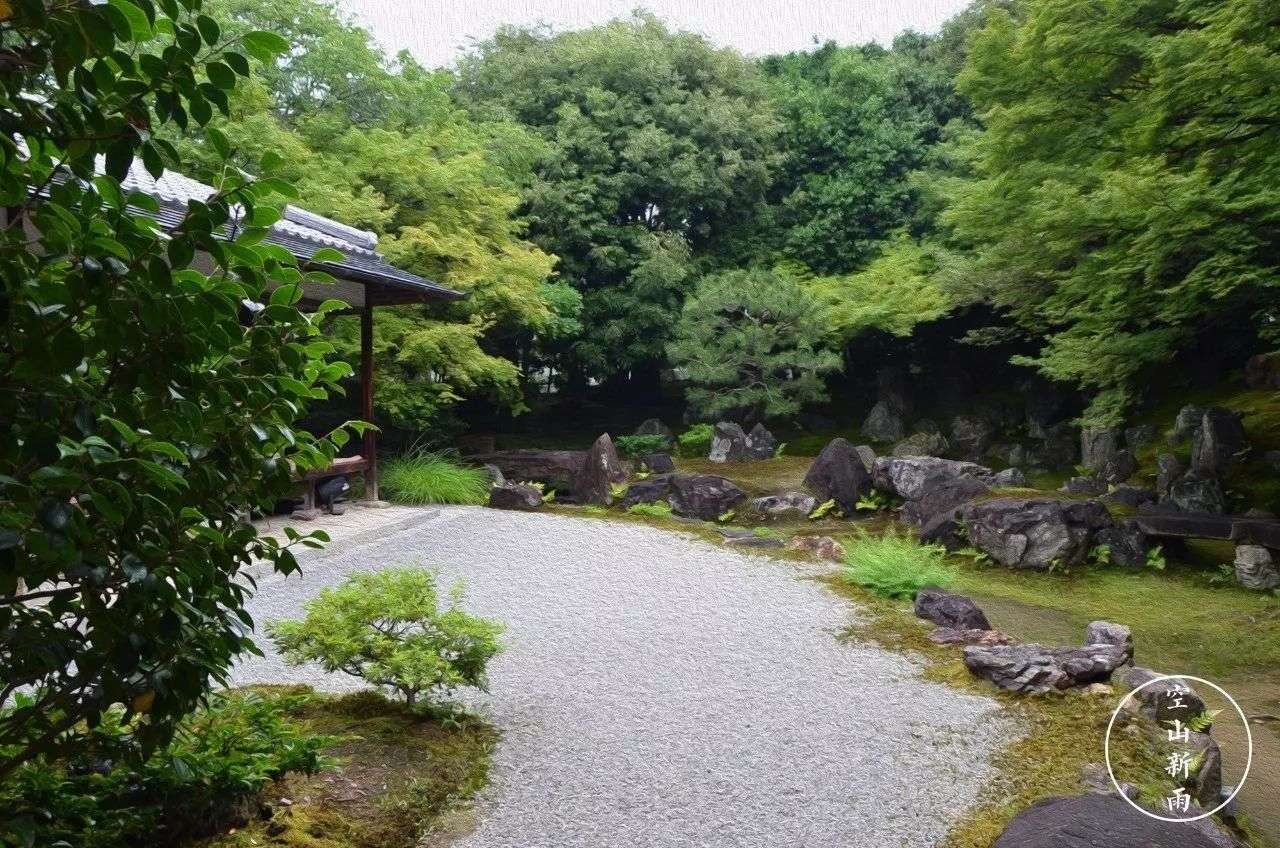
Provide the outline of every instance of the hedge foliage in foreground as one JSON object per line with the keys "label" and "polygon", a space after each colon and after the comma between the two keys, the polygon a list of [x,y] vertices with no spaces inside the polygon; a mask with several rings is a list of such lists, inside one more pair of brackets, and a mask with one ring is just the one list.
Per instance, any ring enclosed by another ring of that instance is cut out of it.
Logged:
{"label": "hedge foliage in foreground", "polygon": [[[103,4],[11,0],[0,7],[0,205],[8,211],[0,239],[0,316],[6,325],[0,355],[0,704],[22,690],[33,694],[0,716],[0,781],[37,756],[71,757],[117,705],[132,728],[124,746],[142,758],[162,745],[239,652],[251,648],[239,569],[258,558],[287,573],[296,567],[291,551],[241,522],[247,510],[272,504],[288,487],[291,467],[309,468],[329,462],[346,431],[318,439],[294,427],[307,405],[334,390],[351,368],[327,360],[331,347],[317,336],[322,314],[299,311],[302,280],[326,281],[327,275],[299,270],[289,252],[262,241],[280,213],[262,201],[292,192],[288,183],[224,168],[212,196],[190,204],[172,228],[159,225],[155,198],[121,189],[136,156],[154,178],[180,165],[174,147],[153,133],[166,126],[196,127],[229,110],[229,94],[250,68],[241,49],[267,62],[289,45],[277,35],[254,31],[231,40],[194,0],[116,0]],[[225,137],[211,130],[208,143],[224,158],[229,152]]]}

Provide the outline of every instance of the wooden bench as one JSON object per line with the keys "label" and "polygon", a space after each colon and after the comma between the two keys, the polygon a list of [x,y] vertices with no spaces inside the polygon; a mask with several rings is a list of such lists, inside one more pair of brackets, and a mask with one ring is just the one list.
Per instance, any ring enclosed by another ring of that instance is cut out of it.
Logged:
{"label": "wooden bench", "polygon": [[300,475],[296,475],[292,478],[293,482],[302,484],[304,502],[300,510],[317,510],[316,495],[316,484],[323,479],[339,475],[347,475],[367,472],[371,466],[369,462],[364,456],[338,457],[328,466],[322,469],[315,469]]}

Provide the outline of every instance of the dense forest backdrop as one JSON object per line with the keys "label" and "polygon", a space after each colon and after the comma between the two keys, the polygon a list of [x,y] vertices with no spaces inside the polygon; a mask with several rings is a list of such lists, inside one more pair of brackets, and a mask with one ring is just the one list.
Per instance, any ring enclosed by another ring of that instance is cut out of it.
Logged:
{"label": "dense forest backdrop", "polygon": [[[676,395],[688,404],[689,421],[724,416],[773,419],[864,400],[884,362],[927,371],[952,389],[1014,390],[1029,379],[1052,381],[1075,395],[1085,424],[1118,424],[1172,379],[1211,380],[1277,341],[1275,295],[1280,273],[1280,8],[1264,0],[980,0],[930,34],[903,32],[891,46],[816,44],[811,51],[750,59],[644,14],[577,32],[505,28],[448,69],[427,70],[407,55],[385,56],[366,32],[319,0],[215,0],[209,14],[243,28],[276,30],[299,48],[236,91],[233,116],[218,125],[245,163],[277,156],[308,208],[378,233],[392,261],[473,295],[460,305],[383,310],[378,319],[379,413],[387,423],[411,431],[458,432],[471,416],[493,422],[548,402],[577,404],[592,393],[638,405]],[[213,165],[216,151],[199,135],[181,141],[189,154]],[[350,350],[355,330],[339,323],[336,332]]]}

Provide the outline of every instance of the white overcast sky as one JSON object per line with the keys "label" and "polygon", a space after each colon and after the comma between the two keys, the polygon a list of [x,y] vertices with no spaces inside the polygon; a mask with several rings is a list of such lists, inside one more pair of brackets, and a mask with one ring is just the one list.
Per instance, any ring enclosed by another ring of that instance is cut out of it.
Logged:
{"label": "white overcast sky", "polygon": [[968,0],[647,0],[421,0],[338,0],[339,4],[370,30],[391,54],[407,47],[419,60],[430,67],[451,64],[472,41],[485,39],[504,23],[527,25],[544,22],[559,30],[581,28],[626,15],[639,6],[652,11],[675,28],[701,33],[717,44],[735,47],[748,54],[759,55],[807,48],[816,37],[850,45],[875,40],[887,44],[895,34],[909,28],[932,32],[948,17],[963,8]]}

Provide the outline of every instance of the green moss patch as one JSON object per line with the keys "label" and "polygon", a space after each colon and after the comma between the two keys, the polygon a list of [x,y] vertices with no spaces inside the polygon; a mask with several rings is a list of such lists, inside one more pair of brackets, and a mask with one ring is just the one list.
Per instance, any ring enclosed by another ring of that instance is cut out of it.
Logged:
{"label": "green moss patch", "polygon": [[401,848],[417,844],[461,804],[485,786],[496,733],[488,724],[468,715],[436,717],[415,713],[370,691],[342,697],[313,696],[298,710],[297,719],[314,731],[337,737],[340,741],[326,753],[337,759],[335,767],[309,777],[290,777],[272,786],[262,797],[272,815],[202,845],[208,848]]}

